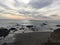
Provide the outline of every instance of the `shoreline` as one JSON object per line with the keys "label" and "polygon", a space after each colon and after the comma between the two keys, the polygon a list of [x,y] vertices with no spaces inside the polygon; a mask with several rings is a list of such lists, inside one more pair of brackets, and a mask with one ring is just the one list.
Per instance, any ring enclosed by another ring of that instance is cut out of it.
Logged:
{"label": "shoreline", "polygon": [[15,34],[14,38],[15,36],[15,40],[14,41],[16,42],[10,44],[13,45],[42,45],[40,44],[46,42],[51,32],[32,32],[30,33],[23,33]]}

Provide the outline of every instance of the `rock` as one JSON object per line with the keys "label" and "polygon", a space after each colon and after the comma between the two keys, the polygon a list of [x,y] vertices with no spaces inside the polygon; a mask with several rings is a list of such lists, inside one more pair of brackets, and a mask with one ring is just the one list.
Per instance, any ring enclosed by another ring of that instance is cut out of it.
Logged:
{"label": "rock", "polygon": [[57,29],[56,29],[51,33],[49,38],[47,39],[49,40],[41,45],[60,45],[60,28],[59,28]]}
{"label": "rock", "polygon": [[60,27],[60,25],[55,25],[58,27]]}
{"label": "rock", "polygon": [[41,44],[44,45],[60,45],[60,28],[57,29],[55,29],[50,35],[50,37],[49,37],[47,42]]}
{"label": "rock", "polygon": [[51,33],[51,34],[48,40],[51,42],[56,43],[60,43],[60,28],[59,28],[55,30]]}

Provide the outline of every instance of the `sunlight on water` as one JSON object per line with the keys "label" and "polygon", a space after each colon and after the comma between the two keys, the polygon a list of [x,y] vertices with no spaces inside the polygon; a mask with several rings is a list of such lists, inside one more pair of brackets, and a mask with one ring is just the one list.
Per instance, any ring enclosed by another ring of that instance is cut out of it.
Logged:
{"label": "sunlight on water", "polygon": [[31,21],[27,20],[22,21],[23,24],[31,24]]}

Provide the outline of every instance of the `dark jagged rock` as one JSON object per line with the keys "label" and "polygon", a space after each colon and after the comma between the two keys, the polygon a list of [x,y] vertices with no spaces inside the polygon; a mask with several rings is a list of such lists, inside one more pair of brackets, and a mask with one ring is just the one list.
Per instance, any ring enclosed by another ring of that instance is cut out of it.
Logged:
{"label": "dark jagged rock", "polygon": [[60,25],[55,25],[58,27],[60,27]]}
{"label": "dark jagged rock", "polygon": [[8,30],[13,31],[14,31],[14,32],[18,30],[15,28],[11,28]]}
{"label": "dark jagged rock", "polygon": [[9,33],[11,31],[5,28],[0,28],[0,37],[3,37],[1,36],[6,37]]}

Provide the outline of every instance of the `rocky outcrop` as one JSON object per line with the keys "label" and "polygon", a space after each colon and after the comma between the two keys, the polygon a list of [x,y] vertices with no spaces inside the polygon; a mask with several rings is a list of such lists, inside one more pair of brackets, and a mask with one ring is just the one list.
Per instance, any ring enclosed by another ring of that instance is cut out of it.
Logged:
{"label": "rocky outcrop", "polygon": [[60,28],[56,29],[50,34],[50,37],[49,37],[47,42],[42,44],[45,45],[60,45]]}
{"label": "rocky outcrop", "polygon": [[55,32],[52,32],[48,40],[51,42],[56,43],[60,43],[60,28],[57,29],[53,31]]}

